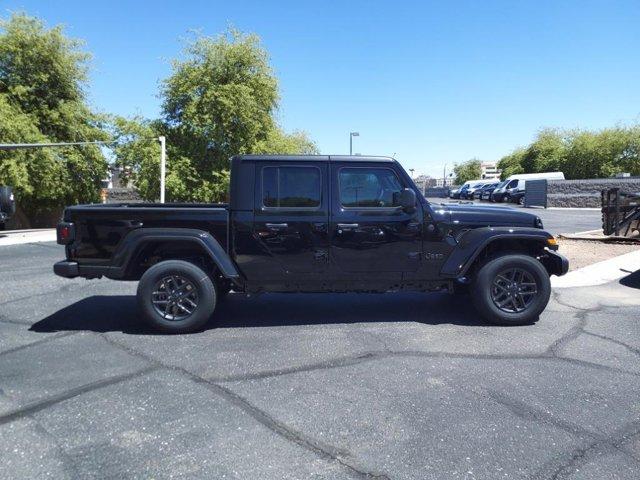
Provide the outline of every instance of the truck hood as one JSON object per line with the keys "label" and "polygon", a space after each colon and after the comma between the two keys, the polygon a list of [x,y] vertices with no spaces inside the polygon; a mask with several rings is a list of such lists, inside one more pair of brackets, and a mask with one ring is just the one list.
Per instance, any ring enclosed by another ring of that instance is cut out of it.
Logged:
{"label": "truck hood", "polygon": [[442,204],[442,208],[449,214],[449,221],[458,227],[465,227],[469,228],[491,226],[503,226],[526,227],[542,228],[542,222],[536,215],[518,210],[513,208],[481,206],[473,204]]}

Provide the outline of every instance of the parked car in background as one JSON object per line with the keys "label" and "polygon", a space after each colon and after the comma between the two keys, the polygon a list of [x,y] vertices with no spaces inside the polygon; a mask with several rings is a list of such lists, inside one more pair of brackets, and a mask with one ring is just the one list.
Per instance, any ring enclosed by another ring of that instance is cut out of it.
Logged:
{"label": "parked car in background", "polygon": [[482,190],[480,194],[480,200],[487,200],[487,201],[491,200],[491,196],[494,190],[504,184],[506,182],[495,182],[484,188]]}
{"label": "parked car in background", "polygon": [[526,181],[529,180],[538,180],[542,179],[551,180],[564,180],[564,176],[563,172],[542,172],[544,173],[522,174],[512,175],[506,179],[503,186],[494,190],[492,194],[491,200],[497,202],[510,201],[514,198],[518,199],[521,192],[524,196]]}
{"label": "parked car in background", "polygon": [[449,198],[454,199],[459,199],[460,197],[460,193],[461,187],[456,187],[458,188],[453,188],[449,190]]}
{"label": "parked car in background", "polygon": [[470,193],[476,188],[486,182],[482,180],[473,180],[467,182],[460,188],[459,197],[461,199],[470,199]]}
{"label": "parked car in background", "polygon": [[473,191],[471,199],[477,199],[481,200],[482,198],[483,193],[488,189],[493,188],[499,183],[497,182],[489,182],[491,183],[486,183],[482,185],[478,188]]}
{"label": "parked car in background", "polygon": [[516,188],[507,192],[507,194],[506,201],[517,204],[522,205],[524,204],[525,190],[520,190]]}
{"label": "parked car in background", "polygon": [[15,205],[15,199],[13,193],[12,188],[8,186],[0,186],[0,230],[4,230],[6,227],[6,223],[15,213],[16,206]]}
{"label": "parked car in background", "polygon": [[476,194],[485,186],[485,183],[481,183],[471,187],[467,190],[467,198],[472,200],[476,198]]}

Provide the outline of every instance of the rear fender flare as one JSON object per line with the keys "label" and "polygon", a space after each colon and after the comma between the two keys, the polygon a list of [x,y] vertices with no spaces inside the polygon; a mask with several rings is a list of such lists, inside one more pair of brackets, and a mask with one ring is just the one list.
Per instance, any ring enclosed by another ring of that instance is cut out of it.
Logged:
{"label": "rear fender flare", "polygon": [[165,228],[139,228],[126,235],[121,241],[112,258],[111,276],[123,277],[134,256],[145,243],[152,242],[170,243],[178,241],[185,242],[192,242],[203,250],[217,266],[222,276],[231,280],[239,280],[240,274],[235,264],[219,242],[208,232],[199,229]]}

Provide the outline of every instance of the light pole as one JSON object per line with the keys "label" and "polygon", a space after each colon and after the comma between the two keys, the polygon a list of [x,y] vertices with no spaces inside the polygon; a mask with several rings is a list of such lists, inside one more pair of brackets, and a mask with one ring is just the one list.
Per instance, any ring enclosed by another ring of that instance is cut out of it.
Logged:
{"label": "light pole", "polygon": [[166,163],[166,141],[165,136],[159,136],[158,139],[161,148],[160,167],[160,203],[165,203],[165,185]]}
{"label": "light pole", "polygon": [[350,132],[350,156],[353,155],[353,147],[352,149],[353,141],[353,137],[357,137],[360,135],[359,132]]}
{"label": "light pole", "polygon": [[414,168],[410,168],[409,170],[411,175],[412,180],[414,177],[414,173],[415,169]]}

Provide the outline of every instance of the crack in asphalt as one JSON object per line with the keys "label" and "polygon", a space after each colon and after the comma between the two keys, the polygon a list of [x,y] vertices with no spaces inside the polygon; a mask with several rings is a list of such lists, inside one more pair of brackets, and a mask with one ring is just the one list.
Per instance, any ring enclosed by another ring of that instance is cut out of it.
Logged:
{"label": "crack in asphalt", "polygon": [[616,339],[600,334],[596,333],[586,330],[583,331],[584,334],[599,338],[623,347],[635,355],[640,356],[640,349],[636,348]]}
{"label": "crack in asphalt", "polygon": [[552,343],[545,351],[544,355],[557,358],[562,358],[560,355],[563,349],[571,342],[583,333],[586,325],[586,318],[591,311],[583,310],[577,315],[577,324],[571,328],[563,335]]}
{"label": "crack in asphalt", "polygon": [[68,291],[72,289],[76,290],[79,289],[84,289],[96,284],[88,283],[84,284],[80,283],[66,283],[61,286],[53,290],[48,291],[16,298],[2,302],[0,302],[0,306],[5,306],[17,302],[45,296],[50,295],[57,293],[63,293]]}
{"label": "crack in asphalt", "polygon": [[314,453],[324,459],[337,462],[350,472],[352,477],[364,480],[391,480],[386,474],[367,471],[352,464],[347,457],[352,457],[350,453],[314,439],[282,423],[263,410],[254,405],[246,399],[229,389],[209,379],[200,376],[182,367],[162,362],[150,356],[114,340],[103,334],[99,334],[107,343],[128,353],[143,359],[159,368],[164,368],[171,371],[177,372],[202,385],[228,402],[239,408],[269,430],[287,440],[298,445],[303,448]]}
{"label": "crack in asphalt", "polygon": [[534,407],[526,403],[508,396],[498,391],[484,389],[485,396],[496,403],[505,407],[513,414],[522,419],[536,423],[545,424],[562,430],[581,440],[589,440],[587,444],[550,460],[544,467],[530,478],[538,480],[554,480],[571,476],[579,465],[584,464],[593,453],[621,453],[630,458],[636,463],[640,463],[639,459],[621,447],[632,438],[640,433],[640,422],[636,421],[628,423],[608,436],[588,430],[571,422],[557,418],[549,413]]}
{"label": "crack in asphalt", "polygon": [[508,396],[495,390],[489,389],[482,389],[486,393],[485,397],[504,407],[516,416],[525,420],[531,421],[535,423],[543,423],[563,430],[575,436],[603,439],[600,435],[570,422],[555,417],[549,413],[534,407],[526,403]]}
{"label": "crack in asphalt", "polygon": [[93,391],[140,376],[144,375],[158,369],[154,364],[134,372],[115,376],[82,385],[48,397],[40,400],[35,401],[1,415],[0,416],[0,425],[6,424],[41,411],[53,405],[81,395],[85,393]]}
{"label": "crack in asphalt", "polygon": [[636,463],[640,463],[637,458],[622,448],[629,440],[640,434],[640,421],[634,421],[626,424],[609,435],[605,436],[595,436],[596,439],[586,445],[577,448],[569,452],[563,454],[550,461],[540,469],[538,473],[532,476],[532,480],[555,480],[568,478],[578,471],[579,467],[587,463],[593,456],[614,453],[621,453]]}
{"label": "crack in asphalt", "polygon": [[78,334],[81,331],[68,331],[54,334],[44,338],[22,345],[8,349],[9,350],[0,351],[0,356],[2,356],[26,349],[56,340],[62,338]]}
{"label": "crack in asphalt", "polygon": [[405,350],[401,351],[386,350],[382,351],[367,351],[354,356],[346,356],[315,363],[293,367],[253,373],[214,377],[205,377],[210,381],[220,383],[247,381],[283,376],[293,374],[352,366],[371,361],[397,357],[438,358],[488,360],[538,360],[564,362],[595,369],[631,375],[640,377],[640,373],[587,361],[571,358],[551,355],[546,352],[539,354],[469,354],[439,351],[417,351]]}

